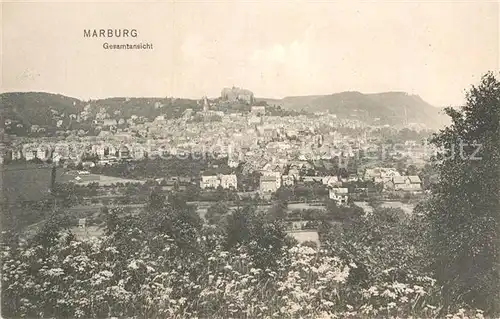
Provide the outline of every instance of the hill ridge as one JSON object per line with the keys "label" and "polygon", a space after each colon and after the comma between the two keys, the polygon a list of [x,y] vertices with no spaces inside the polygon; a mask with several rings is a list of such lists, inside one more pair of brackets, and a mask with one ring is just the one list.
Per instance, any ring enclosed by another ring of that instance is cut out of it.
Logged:
{"label": "hill ridge", "polygon": [[[99,107],[106,107],[109,113],[114,115],[117,110],[120,117],[129,117],[132,113],[150,119],[163,114],[181,114],[186,108],[199,109],[199,104],[193,99],[166,97],[114,97],[84,100],[56,93],[42,92],[7,92],[0,94],[3,106],[2,111],[4,118],[14,120],[26,127],[33,125],[39,125],[48,127],[53,126],[60,120],[65,124],[61,127],[67,127],[71,121],[70,115],[79,113],[89,104],[92,108],[95,113]],[[393,91],[374,93],[362,93],[354,90],[322,95],[287,96],[281,99],[256,98],[256,101],[266,101],[270,105],[278,105],[285,109],[298,111],[303,110],[310,112],[328,112],[336,114],[338,118],[357,119],[374,124],[387,124],[392,125],[408,123],[422,123],[431,128],[441,127],[443,123],[443,116],[439,114],[440,108],[435,107],[426,102],[418,95],[400,91]]]}

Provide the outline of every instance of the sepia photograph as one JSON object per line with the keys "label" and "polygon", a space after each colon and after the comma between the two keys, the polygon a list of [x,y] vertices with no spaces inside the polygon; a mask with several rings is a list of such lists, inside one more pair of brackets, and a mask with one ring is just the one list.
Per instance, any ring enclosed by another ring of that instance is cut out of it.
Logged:
{"label": "sepia photograph", "polygon": [[0,90],[0,318],[111,318],[115,319],[184,318],[271,318],[324,319],[415,318],[477,319],[500,317],[500,2],[483,0],[351,1],[180,0],[150,1],[24,1],[0,0]]}

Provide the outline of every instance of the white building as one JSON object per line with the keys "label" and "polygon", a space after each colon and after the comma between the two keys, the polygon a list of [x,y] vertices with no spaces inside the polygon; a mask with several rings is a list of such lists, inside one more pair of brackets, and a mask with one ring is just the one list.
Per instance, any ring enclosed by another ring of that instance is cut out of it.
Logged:
{"label": "white building", "polygon": [[329,190],[329,198],[337,202],[338,205],[346,205],[348,201],[349,197],[348,196],[348,188],[333,188]]}
{"label": "white building", "polygon": [[200,183],[200,188],[203,189],[208,189],[213,188],[213,189],[217,188],[220,184],[220,179],[215,175],[210,175],[204,176],[202,175]]}
{"label": "white building", "polygon": [[228,174],[230,175],[220,175],[220,184],[224,189],[228,189],[232,188],[237,189],[237,179],[236,175],[232,174]]}
{"label": "white building", "polygon": [[322,179],[322,184],[327,186],[329,187],[333,187],[338,185],[341,184],[339,181],[337,176],[324,176]]}
{"label": "white building", "polygon": [[38,147],[36,153],[36,157],[41,160],[43,161],[47,160],[51,157],[51,153],[49,148],[42,145],[43,146]]}
{"label": "white building", "polygon": [[146,154],[147,154],[144,146],[140,144],[137,144],[136,146],[135,144],[131,151],[131,157],[136,160],[140,160],[144,158],[145,158]]}
{"label": "white building", "polygon": [[202,175],[200,183],[200,188],[205,189],[215,189],[220,186],[225,189],[230,189],[232,188],[237,189],[237,178],[235,174],[220,174],[218,175]]}
{"label": "white building", "polygon": [[115,126],[117,125],[117,121],[114,119],[104,119],[102,125],[106,127]]}
{"label": "white building", "polygon": [[282,178],[282,184],[285,186],[293,186],[295,183],[296,179],[294,175],[283,175]]}
{"label": "white building", "polygon": [[24,146],[23,149],[23,154],[26,161],[34,160],[36,158],[37,154],[37,150],[30,146]]}
{"label": "white building", "polygon": [[278,180],[275,176],[261,176],[260,179],[260,192],[264,194],[273,193],[277,191],[281,185],[281,179]]}
{"label": "white building", "polygon": [[274,178],[277,188],[280,188],[281,186],[281,178],[282,174],[280,172],[276,171],[261,171],[261,173],[263,177],[267,177]]}
{"label": "white building", "polygon": [[239,166],[239,161],[234,159],[229,159],[228,162],[228,166],[232,168],[235,168]]}

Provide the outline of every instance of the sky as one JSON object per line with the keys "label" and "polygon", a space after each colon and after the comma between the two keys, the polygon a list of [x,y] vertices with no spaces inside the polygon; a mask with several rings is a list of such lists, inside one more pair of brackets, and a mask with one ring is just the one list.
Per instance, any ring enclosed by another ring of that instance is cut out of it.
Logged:
{"label": "sky", "polygon": [[[329,94],[345,91],[359,91],[365,93],[400,91],[417,94],[434,106],[463,105],[465,91],[478,82],[485,71],[499,71],[499,4],[491,1],[383,1],[375,2],[333,1],[237,1],[214,0],[210,1],[140,2],[2,2],[2,76],[1,91],[41,91],[62,94],[83,99],[113,97],[178,97],[195,98],[219,96],[223,87],[237,86],[252,90],[257,97],[278,98],[287,96]],[[137,29],[138,38],[84,38],[83,29]],[[153,50],[103,50],[103,42],[114,44],[153,43]]]}

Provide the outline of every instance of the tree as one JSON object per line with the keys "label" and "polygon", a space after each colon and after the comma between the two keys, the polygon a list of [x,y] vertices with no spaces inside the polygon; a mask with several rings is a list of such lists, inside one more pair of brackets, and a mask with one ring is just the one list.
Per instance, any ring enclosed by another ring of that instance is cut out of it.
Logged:
{"label": "tree", "polygon": [[139,193],[138,188],[136,185],[131,184],[127,184],[124,191],[124,195],[128,197],[131,197],[138,194]]}
{"label": "tree", "polygon": [[277,199],[281,201],[287,201],[293,199],[294,195],[293,188],[292,188],[285,186],[282,185],[276,192],[274,196]]}
{"label": "tree", "polygon": [[269,210],[267,216],[270,221],[279,220],[284,220],[287,216],[287,206],[288,206],[286,201],[279,200],[273,204]]}
{"label": "tree", "polygon": [[151,210],[156,210],[160,209],[164,206],[165,202],[165,197],[161,192],[159,189],[153,189],[150,194],[149,196],[149,200],[148,205]]}
{"label": "tree", "polygon": [[225,189],[220,185],[216,188],[216,189],[215,193],[214,193],[216,201],[222,201],[227,200],[227,193]]}
{"label": "tree", "polygon": [[197,199],[200,193],[200,190],[199,186],[191,184],[187,185],[185,193],[188,200],[193,201]]}
{"label": "tree", "polygon": [[405,163],[406,161],[402,159],[403,160],[398,160],[396,163],[396,169],[399,173],[404,174],[406,170],[406,163]]}
{"label": "tree", "polygon": [[412,164],[408,166],[406,170],[406,175],[413,176],[418,174],[418,170],[416,166]]}
{"label": "tree", "polygon": [[331,231],[328,227],[322,226],[321,240],[324,245],[332,250],[342,258],[353,261],[357,266],[349,276],[348,282],[353,285],[360,285],[369,288],[369,282],[376,282],[384,277],[385,272],[392,269],[391,275],[395,281],[402,283],[408,281],[410,277],[416,275],[425,275],[426,259],[424,255],[422,235],[426,225],[420,216],[408,216],[401,209],[389,208],[382,208],[365,217],[357,216],[346,222],[340,224],[342,229],[341,234],[337,231]]}
{"label": "tree", "polygon": [[433,182],[433,178],[437,175],[436,169],[433,165],[429,164],[425,164],[425,165],[422,169],[418,175],[420,178],[422,182],[422,188],[425,190],[430,189],[431,186]]}
{"label": "tree", "polygon": [[228,216],[225,232],[226,230],[226,242],[227,248],[231,248],[241,243],[249,241],[250,237],[250,223],[249,218],[255,214],[255,207],[247,206],[243,208],[236,210]]}
{"label": "tree", "polygon": [[287,244],[284,223],[280,220],[269,221],[265,213],[260,213],[256,211],[256,206],[248,205],[240,209],[235,210],[228,216],[224,231],[226,236],[226,249],[230,250],[235,249],[241,246],[246,246],[253,261],[257,267],[266,268],[272,268],[277,266],[277,261],[282,252],[282,247]]}
{"label": "tree", "polygon": [[219,224],[220,221],[222,217],[226,215],[229,211],[229,207],[223,202],[218,202],[213,205],[209,207],[205,216],[205,218],[209,224],[215,225]]}
{"label": "tree", "polygon": [[53,189],[53,193],[54,197],[59,205],[63,207],[69,207],[77,203],[78,199],[76,193],[76,185],[73,183],[65,183],[61,184],[59,183],[55,183]]}
{"label": "tree", "polygon": [[500,266],[498,262],[500,254],[500,216],[499,207],[500,181],[499,177],[500,151],[500,83],[491,72],[483,76],[480,86],[473,86],[466,96],[467,103],[459,110],[447,108],[445,113],[451,117],[452,124],[433,136],[432,143],[445,149],[434,160],[434,164],[439,174],[439,180],[433,189],[428,212],[432,227],[432,249],[434,260],[434,269],[436,277],[443,284],[448,306],[464,301],[471,305],[488,311],[493,315],[500,314]]}
{"label": "tree", "polygon": [[354,205],[348,206],[338,206],[334,200],[328,200],[325,202],[327,217],[331,220],[346,222],[350,220],[358,218],[364,214],[363,208]]}

